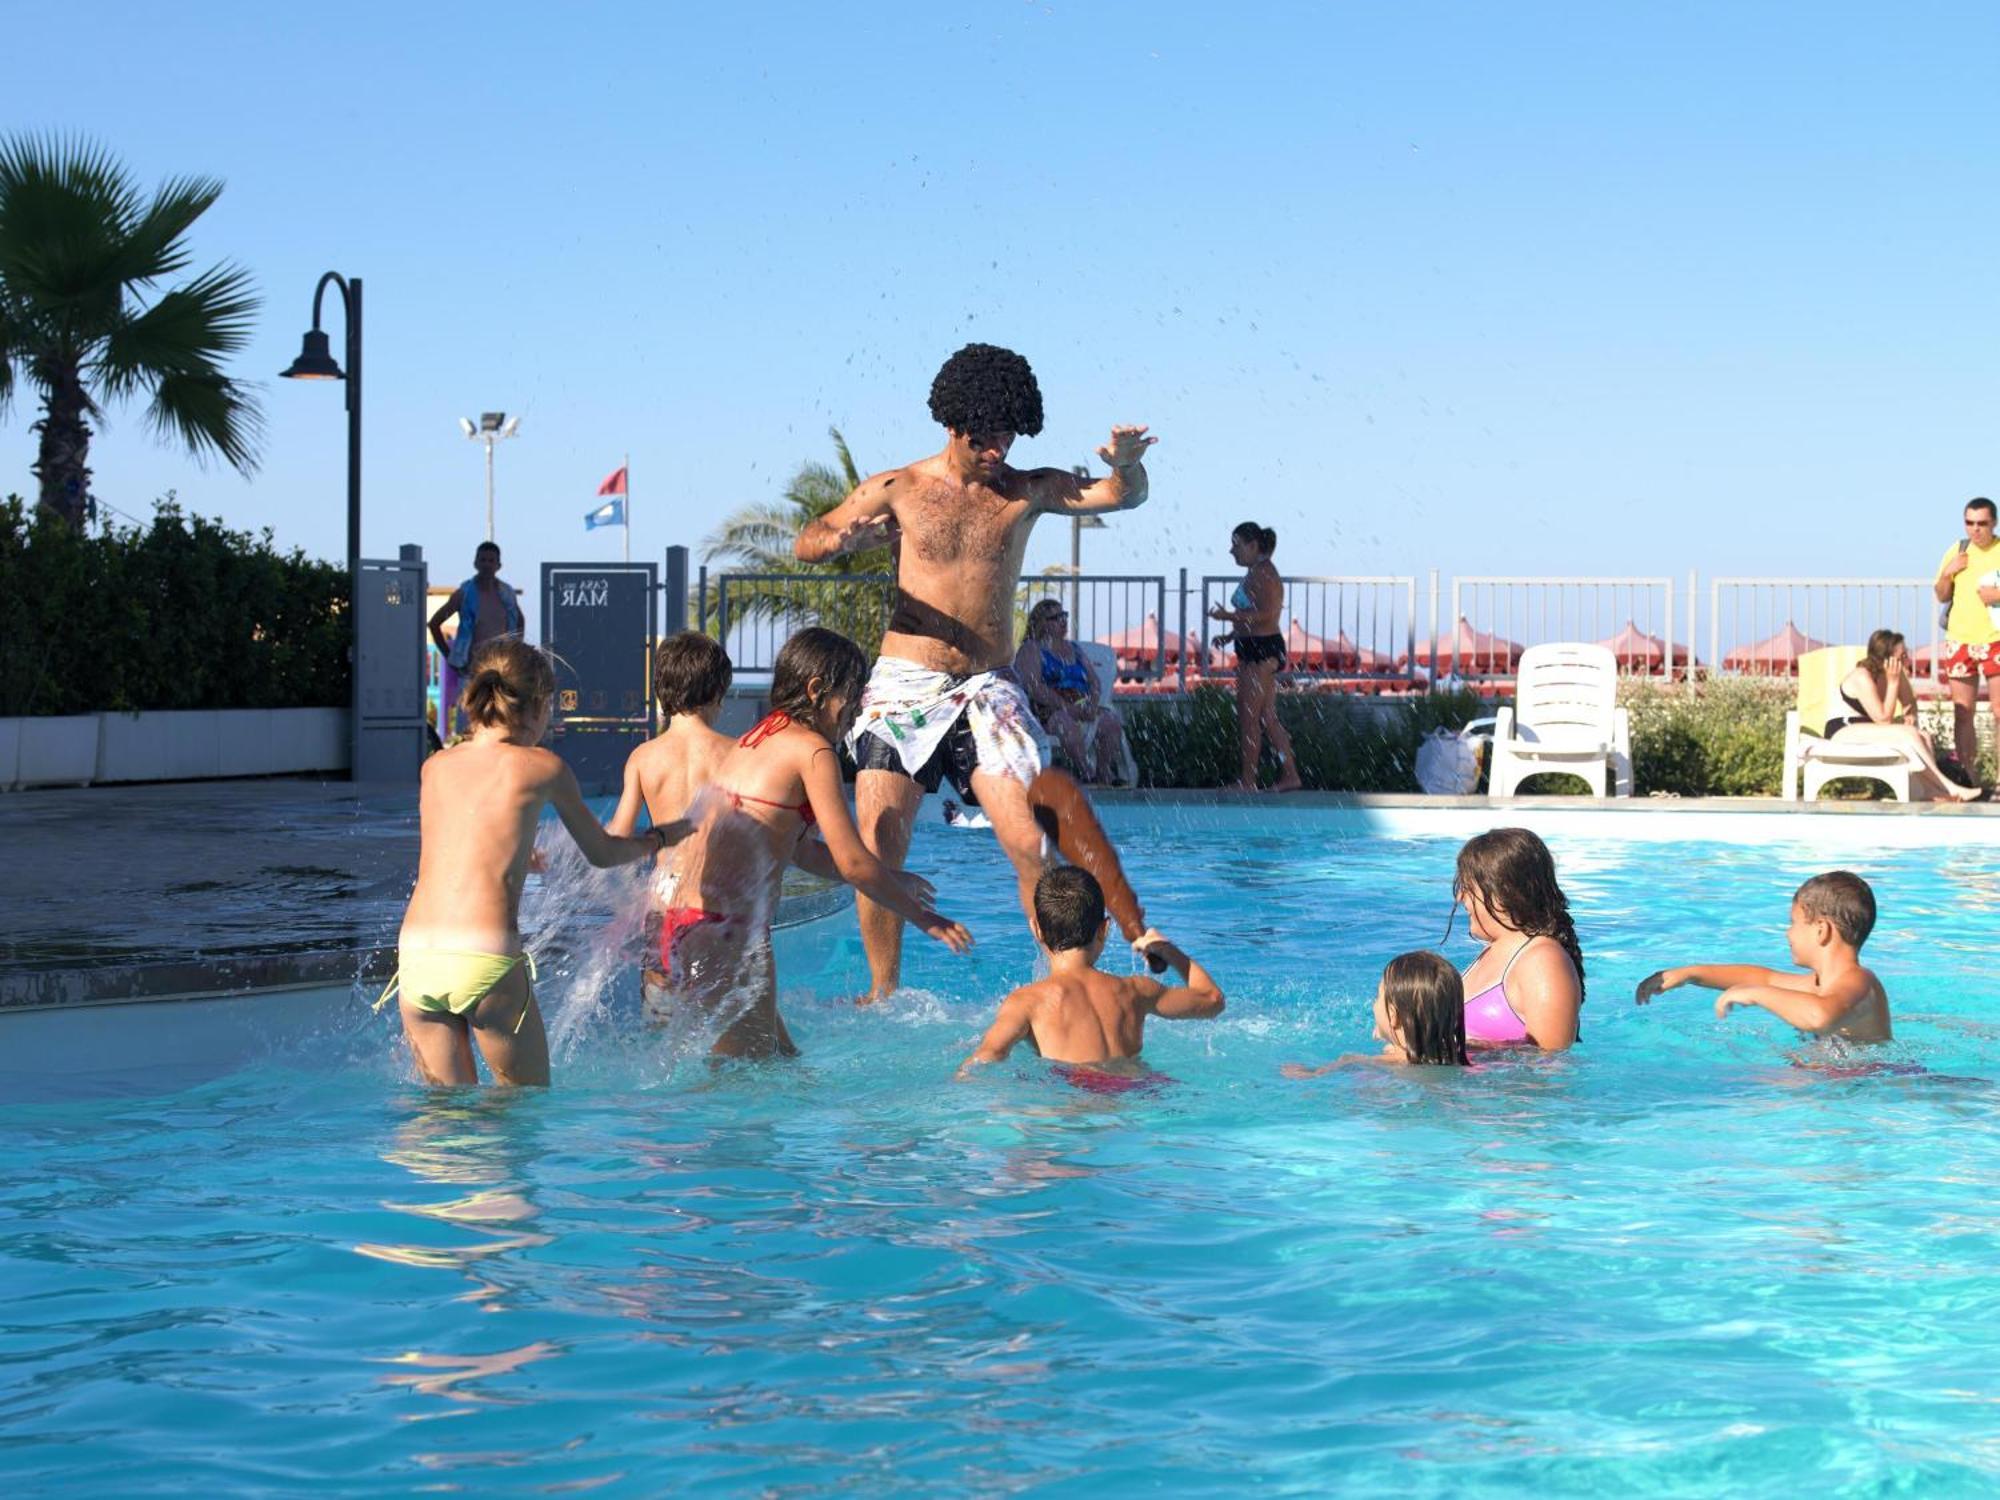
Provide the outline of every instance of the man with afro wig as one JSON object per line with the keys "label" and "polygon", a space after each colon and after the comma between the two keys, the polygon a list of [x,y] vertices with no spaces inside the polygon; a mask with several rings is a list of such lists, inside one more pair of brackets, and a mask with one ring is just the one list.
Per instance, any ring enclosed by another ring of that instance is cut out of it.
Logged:
{"label": "man with afro wig", "polygon": [[[1040,515],[1090,515],[1135,508],[1148,498],[1144,451],[1155,441],[1144,426],[1115,426],[1099,453],[1110,473],[1090,481],[1065,468],[1014,468],[1006,461],[1017,437],[1038,435],[1043,426],[1042,396],[1030,364],[1014,351],[977,342],[960,349],[940,369],[930,390],[930,413],[947,431],[942,452],[866,479],[837,507],[802,530],[794,549],[799,560],[818,563],[851,551],[895,545],[899,596],[848,743],[858,765],[857,810],[862,839],[879,860],[901,869],[921,798],[947,778],[963,797],[982,806],[1015,870],[1023,912],[1032,913],[1034,888],[1043,868],[1042,833],[1029,811],[1026,786],[1047,761],[1049,746],[1012,666],[1014,594],[1030,532]],[[875,1000],[891,994],[900,984],[902,919],[866,899],[856,898]]]}

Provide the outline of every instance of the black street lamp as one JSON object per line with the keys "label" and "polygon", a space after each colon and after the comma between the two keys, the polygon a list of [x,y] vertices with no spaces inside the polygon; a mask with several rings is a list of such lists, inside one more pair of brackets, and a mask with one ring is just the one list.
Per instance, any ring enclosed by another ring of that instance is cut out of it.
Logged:
{"label": "black street lamp", "polygon": [[[321,278],[314,292],[311,329],[304,336],[301,353],[281,375],[285,379],[346,380],[345,404],[348,415],[348,520],[347,559],[351,577],[357,574],[361,548],[361,498],[362,284],[360,278],[347,278],[330,271]],[[331,356],[329,340],[321,328],[323,294],[330,282],[339,289],[346,314],[346,371]]]}
{"label": "black street lamp", "polygon": [[[351,776],[358,779],[361,772],[360,749],[361,736],[359,643],[361,528],[362,280],[329,272],[322,276],[314,292],[311,329],[304,335],[301,353],[280,376],[294,379],[346,381],[345,404],[348,417],[347,526],[347,564],[350,581],[350,712]],[[339,289],[345,312],[346,371],[332,358],[328,337],[321,327],[323,294],[330,282]]]}

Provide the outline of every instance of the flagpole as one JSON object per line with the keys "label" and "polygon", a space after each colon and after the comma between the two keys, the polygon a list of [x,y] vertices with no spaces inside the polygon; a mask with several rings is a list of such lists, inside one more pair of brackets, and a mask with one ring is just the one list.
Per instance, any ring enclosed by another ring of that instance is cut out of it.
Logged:
{"label": "flagpole", "polygon": [[623,544],[623,562],[630,563],[630,510],[631,506],[629,464],[629,451],[624,455],[625,489],[623,512],[624,523],[622,528]]}

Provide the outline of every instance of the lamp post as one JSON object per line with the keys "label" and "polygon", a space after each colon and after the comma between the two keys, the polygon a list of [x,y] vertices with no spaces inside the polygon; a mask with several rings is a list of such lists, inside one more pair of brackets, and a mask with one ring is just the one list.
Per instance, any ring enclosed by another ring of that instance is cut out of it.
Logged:
{"label": "lamp post", "polygon": [[471,440],[483,442],[485,450],[487,512],[486,541],[495,541],[495,507],[494,452],[497,442],[516,436],[520,423],[520,417],[509,418],[504,412],[483,412],[476,426],[471,419],[461,418],[459,424],[465,436]]}
{"label": "lamp post", "polygon": [[[347,520],[347,564],[350,586],[350,710],[351,776],[359,776],[361,727],[359,638],[361,531],[362,312],[362,280],[329,271],[320,278],[313,297],[311,329],[304,335],[300,355],[279,375],[288,379],[345,380],[345,405],[348,417]],[[339,289],[345,316],[345,371],[331,356],[329,341],[321,327],[323,294],[330,283]]]}

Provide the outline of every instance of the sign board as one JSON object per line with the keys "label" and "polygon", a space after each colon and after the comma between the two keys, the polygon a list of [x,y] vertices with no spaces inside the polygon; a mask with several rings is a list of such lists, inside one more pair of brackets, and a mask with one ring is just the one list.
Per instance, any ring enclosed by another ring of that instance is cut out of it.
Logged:
{"label": "sign board", "polygon": [[556,659],[557,695],[547,743],[567,760],[587,794],[617,789],[626,756],[653,731],[654,711],[650,687],[652,642],[657,628],[658,566],[651,563],[544,563],[542,569],[542,641]]}

